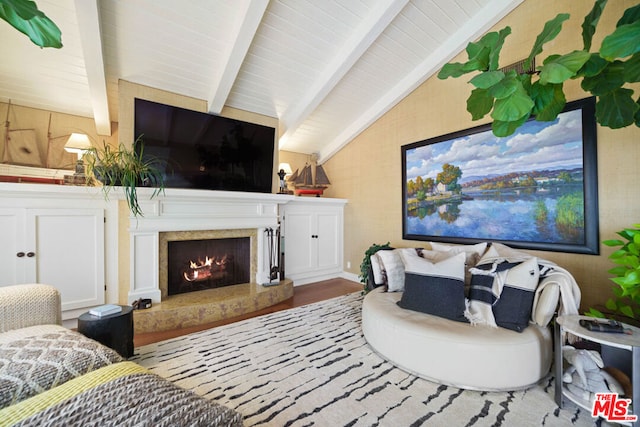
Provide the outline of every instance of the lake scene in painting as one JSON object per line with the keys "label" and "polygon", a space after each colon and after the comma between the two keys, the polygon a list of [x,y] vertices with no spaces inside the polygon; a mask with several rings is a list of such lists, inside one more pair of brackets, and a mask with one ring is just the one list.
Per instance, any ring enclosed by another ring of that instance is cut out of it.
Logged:
{"label": "lake scene in painting", "polygon": [[554,122],[529,121],[511,136],[501,138],[494,136],[490,130],[407,149],[405,153],[405,200],[406,206],[405,233],[409,235],[451,237],[512,241],[571,244],[584,244],[585,215],[582,125],[582,115],[579,109],[561,113]]}

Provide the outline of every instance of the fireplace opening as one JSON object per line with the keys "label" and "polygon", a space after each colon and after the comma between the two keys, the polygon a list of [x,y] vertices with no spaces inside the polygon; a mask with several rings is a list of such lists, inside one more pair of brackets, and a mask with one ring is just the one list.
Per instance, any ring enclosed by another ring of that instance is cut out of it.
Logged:
{"label": "fireplace opening", "polygon": [[193,240],[169,241],[167,250],[168,260],[167,272],[168,276],[168,295],[172,295],[221,287],[250,282],[251,266],[251,252],[250,247],[251,239],[247,236],[237,238],[224,238]]}

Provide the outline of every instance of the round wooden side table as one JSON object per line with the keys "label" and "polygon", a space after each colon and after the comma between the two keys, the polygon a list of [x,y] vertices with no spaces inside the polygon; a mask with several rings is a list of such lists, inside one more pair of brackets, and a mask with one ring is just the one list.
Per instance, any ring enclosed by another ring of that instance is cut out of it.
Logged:
{"label": "round wooden side table", "polygon": [[89,338],[93,339],[117,351],[120,355],[126,358],[133,356],[133,308],[130,306],[122,306],[121,312],[101,317],[93,315],[87,312],[79,316],[78,321],[78,331]]}

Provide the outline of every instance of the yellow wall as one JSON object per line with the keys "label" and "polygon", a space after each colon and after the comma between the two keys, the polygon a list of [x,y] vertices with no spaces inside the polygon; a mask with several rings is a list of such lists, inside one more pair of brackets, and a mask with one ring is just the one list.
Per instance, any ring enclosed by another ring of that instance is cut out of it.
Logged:
{"label": "yellow wall", "polygon": [[[345,198],[349,200],[345,210],[345,266],[351,262],[350,273],[359,274],[359,266],[365,250],[373,243],[390,243],[396,246],[421,246],[424,242],[402,241],[401,182],[401,146],[410,143],[469,128],[486,122],[472,122],[466,108],[466,101],[471,89],[468,75],[458,79],[440,80],[433,76],[323,165],[333,184],[325,194],[330,197]],[[640,201],[633,196],[638,194],[637,186],[640,176],[640,129],[635,127],[619,130],[598,127],[598,161],[600,241],[614,236],[614,232],[624,227],[640,222]],[[501,58],[501,65],[506,65],[527,57],[535,38],[546,22],[562,12],[570,13],[571,17],[556,40],[546,45],[539,61],[551,53],[565,53],[582,48],[581,23],[593,4],[591,1],[551,0],[526,0],[492,30],[497,30],[509,25],[513,29],[505,44]],[[556,262],[570,271],[579,283],[583,294],[582,307],[604,302],[610,295],[611,284],[607,270],[613,266],[607,258],[612,249],[601,246],[601,256],[530,251],[537,255]],[[637,3],[630,0],[620,0],[608,3],[594,39],[594,50],[600,46],[602,35],[610,34],[623,10]],[[576,82],[570,82],[565,89],[569,101],[586,97]],[[455,61],[466,62],[466,56],[458,56]]]}

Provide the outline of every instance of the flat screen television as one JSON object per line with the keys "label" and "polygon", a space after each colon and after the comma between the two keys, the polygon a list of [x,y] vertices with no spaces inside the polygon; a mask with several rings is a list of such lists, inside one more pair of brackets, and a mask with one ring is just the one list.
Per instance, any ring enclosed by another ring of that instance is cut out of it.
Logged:
{"label": "flat screen television", "polygon": [[275,129],[271,127],[189,110],[140,99],[135,99],[135,115],[134,133],[136,138],[141,137],[144,149],[143,155],[154,156],[162,162],[165,167],[165,184],[167,188],[182,188],[270,193],[272,189],[274,161]]}

